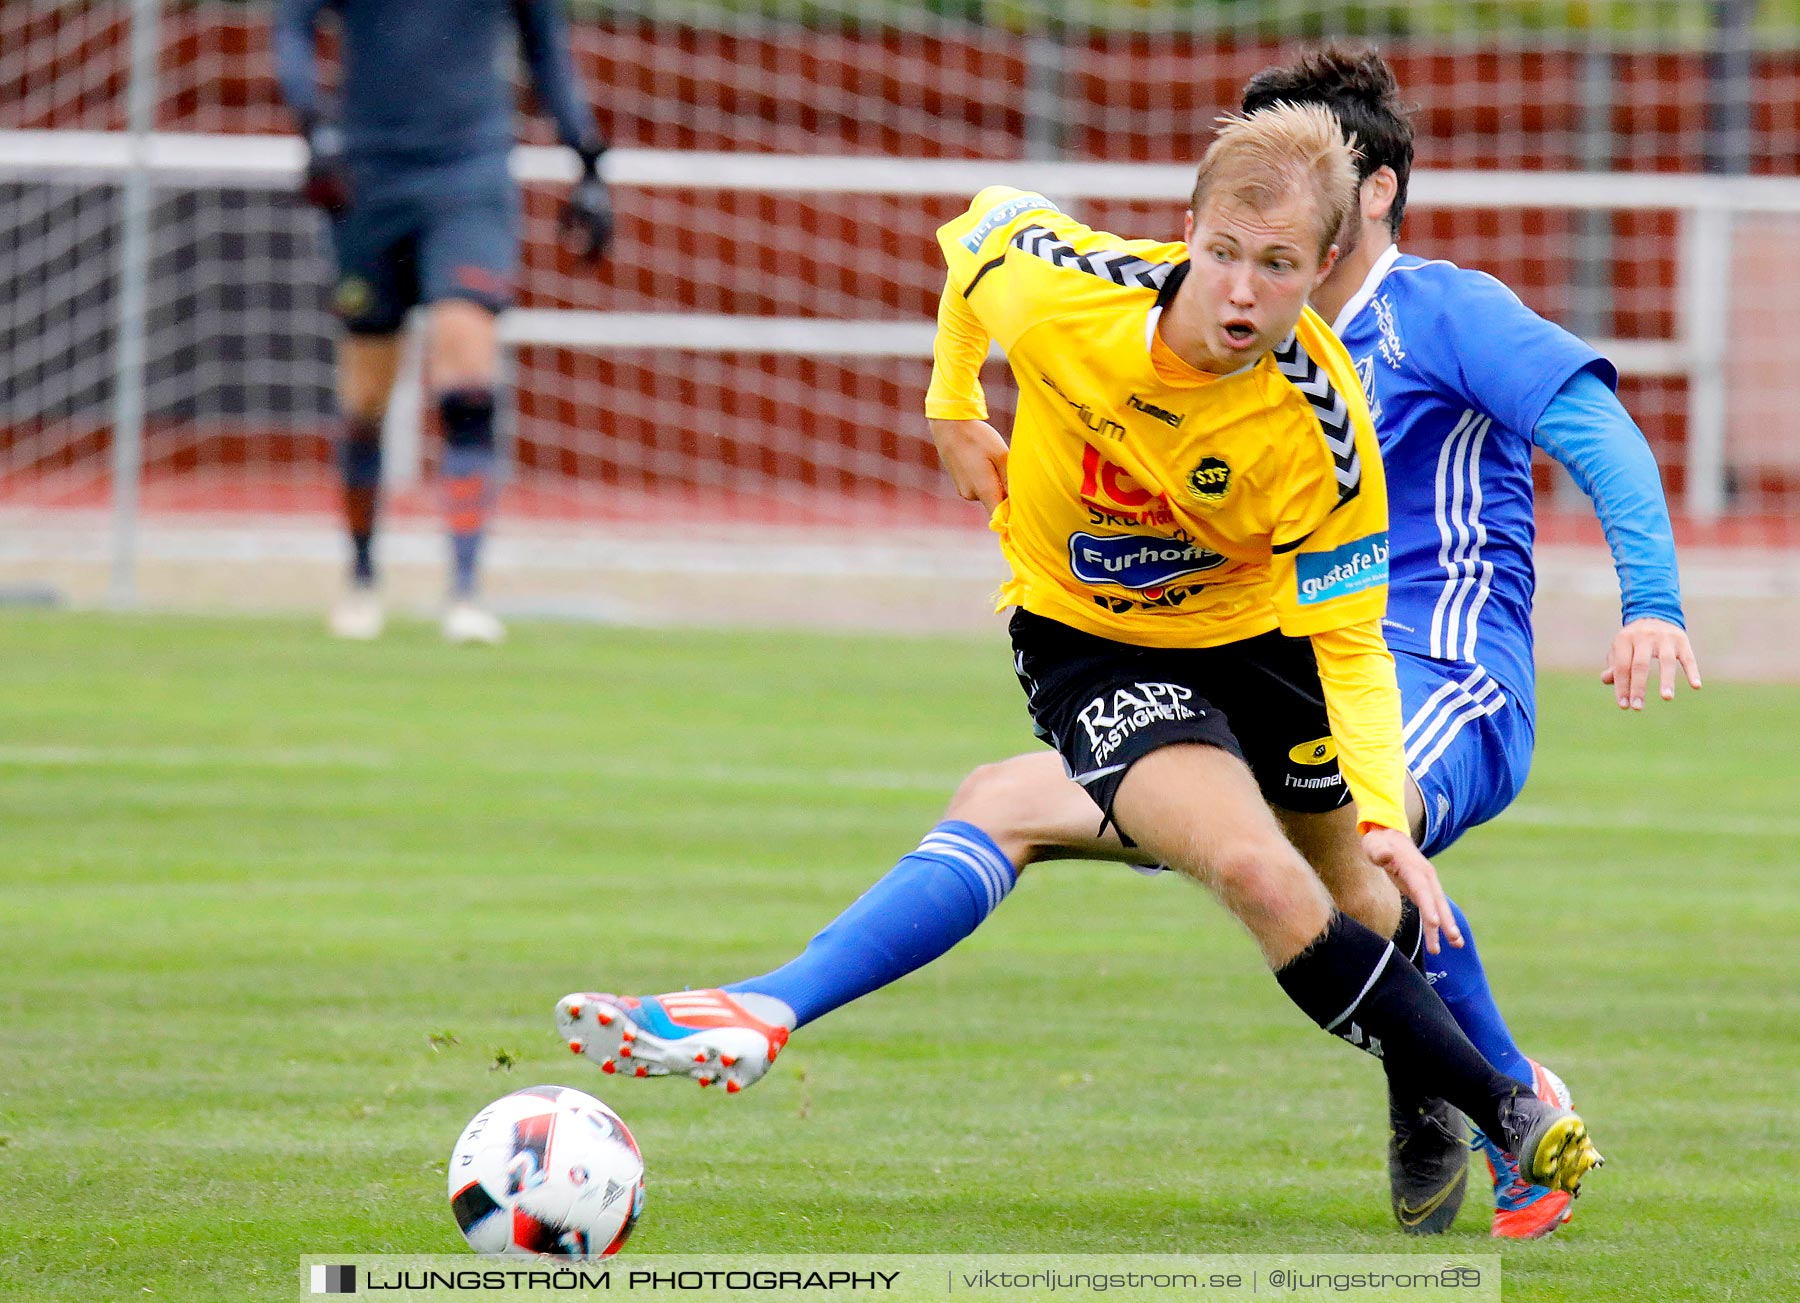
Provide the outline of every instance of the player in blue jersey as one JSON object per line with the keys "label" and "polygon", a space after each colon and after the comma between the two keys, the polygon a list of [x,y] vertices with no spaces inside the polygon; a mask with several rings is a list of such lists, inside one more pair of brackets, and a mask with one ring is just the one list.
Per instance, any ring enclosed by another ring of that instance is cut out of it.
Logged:
{"label": "player in blue jersey", "polygon": [[[1425,851],[1441,850],[1509,804],[1526,778],[1533,736],[1531,448],[1539,445],[1565,465],[1596,503],[1621,579],[1624,618],[1603,672],[1621,708],[1641,709],[1658,662],[1662,697],[1671,698],[1678,667],[1696,689],[1700,678],[1683,625],[1671,531],[1656,469],[1644,440],[1612,392],[1613,367],[1573,336],[1535,315],[1492,276],[1401,255],[1393,243],[1404,210],[1413,136],[1391,72],[1375,52],[1329,48],[1257,77],[1245,91],[1247,112],[1284,100],[1330,106],[1360,147],[1360,215],[1339,236],[1340,262],[1312,298],[1356,359],[1375,413],[1390,490],[1390,594],[1386,634],[1396,659],[1406,721],[1409,819]],[[762,1074],[794,1029],[933,960],[980,925],[1031,862],[1062,857],[1132,859],[1115,835],[1098,833],[1097,809],[1052,754],[1040,752],[976,770],[954,796],[945,821],[789,963],[760,977],[675,997],[568,996],[558,1005],[558,1027],[591,1058],[638,1075],[682,1074],[738,1090]],[[1444,1231],[1460,1205],[1468,1156],[1466,1123],[1447,1107],[1396,1108],[1389,1155],[1395,1214],[1408,1231]],[[1493,1001],[1466,918],[1455,911],[1465,943],[1429,956],[1409,945],[1470,1040],[1499,1068],[1548,1099],[1561,1083],[1519,1051]],[[1495,1236],[1531,1239],[1551,1232],[1568,1216],[1569,1196],[1524,1181],[1512,1157],[1480,1136],[1495,1173]],[[975,429],[964,442],[939,444],[961,494],[992,507],[1006,491],[1006,444]]]}
{"label": "player in blue jersey", "polygon": [[[477,561],[496,486],[495,411],[499,356],[496,315],[511,302],[519,256],[520,200],[507,163],[515,135],[513,91],[500,57],[514,29],[538,95],[564,143],[580,156],[580,176],[565,205],[561,222],[587,258],[598,259],[611,239],[612,213],[599,165],[605,146],[572,67],[560,0],[279,0],[273,44],[280,84],[309,146],[304,195],[328,215],[337,268],[334,307],[346,330],[338,349],[338,392],[344,423],[338,450],[345,509],[354,555],[350,585],[331,613],[330,628],[341,637],[377,637],[383,626],[372,549],[381,466],[380,428],[401,359],[401,325],[412,306],[428,309],[426,371],[446,440],[442,474],[453,571],[442,631],[454,643],[493,643],[505,636],[502,624],[478,602]],[[315,24],[327,8],[341,20],[341,78],[335,111],[320,98],[315,52]]]}
{"label": "player in blue jersey", "polygon": [[[1660,695],[1671,699],[1678,670],[1698,689],[1698,667],[1684,628],[1672,534],[1657,470],[1645,440],[1613,393],[1616,370],[1582,341],[1527,309],[1503,283],[1483,273],[1400,253],[1397,245],[1412,158],[1412,134],[1391,69],[1374,51],[1330,47],[1254,77],[1243,95],[1247,112],[1290,100],[1326,104],[1361,145],[1361,223],[1340,234],[1341,262],[1312,301],[1347,346],[1370,399],[1391,489],[1390,588],[1384,635],[1394,655],[1404,708],[1409,818],[1422,851],[1434,855],[1509,806],[1525,783],[1536,733],[1532,623],[1534,522],[1531,460],[1537,446],[1564,465],[1596,505],[1620,577],[1623,616],[1602,676],[1621,708],[1642,710],[1652,662],[1660,666]],[[1500,1015],[1472,943],[1429,958],[1428,975],[1460,1024],[1495,1066],[1566,1105],[1562,1082],[1519,1050]],[[1389,1156],[1396,1216],[1424,1201],[1436,1154],[1449,1163],[1460,1121],[1441,1112],[1394,1119]],[[1509,1155],[1476,1132],[1495,1179],[1495,1235],[1531,1239],[1550,1233],[1568,1217],[1568,1196],[1523,1181]],[[1449,1221],[1440,1215],[1417,1229],[1442,1230]]]}

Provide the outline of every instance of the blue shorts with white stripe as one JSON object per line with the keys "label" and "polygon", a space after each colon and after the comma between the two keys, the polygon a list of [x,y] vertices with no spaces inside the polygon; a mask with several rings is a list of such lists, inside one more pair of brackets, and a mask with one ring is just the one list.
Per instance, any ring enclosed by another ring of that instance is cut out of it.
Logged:
{"label": "blue shorts with white stripe", "polygon": [[1437,660],[1396,649],[1394,653],[1405,722],[1403,736],[1407,769],[1419,785],[1425,804],[1425,829],[1420,848],[1429,856],[1448,848],[1466,831],[1495,817],[1516,798],[1528,775],[1535,738],[1533,702],[1513,699],[1513,694],[1478,665]]}

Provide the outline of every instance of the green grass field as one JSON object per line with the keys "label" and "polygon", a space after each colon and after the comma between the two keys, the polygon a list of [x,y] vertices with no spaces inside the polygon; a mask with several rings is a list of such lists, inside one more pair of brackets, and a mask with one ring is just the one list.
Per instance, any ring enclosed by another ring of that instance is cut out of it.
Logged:
{"label": "green grass field", "polygon": [[[567,1055],[549,1017],[568,989],[656,990],[712,983],[774,966],[918,839],[967,767],[1031,745],[1001,639],[948,642],[522,626],[498,653],[455,652],[415,625],[372,647],[330,644],[312,623],[6,614],[0,633],[0,1298],[37,1300],[292,1298],[301,1254],[457,1252],[463,1246],[445,1205],[443,1163],[463,1123],[492,1096],[547,1080],[595,1090],[627,1116],[650,1161],[650,1202],[632,1252],[1412,1252],[1385,1209],[1383,1089],[1374,1063],[1316,1032],[1284,1000],[1237,929],[1192,886],[1088,864],[1036,869],[982,931],[943,962],[802,1032],[767,1081],[735,1099],[668,1082],[620,1082]],[[1514,813],[1441,859],[1523,1043],[1569,1079],[1610,1165],[1590,1180],[1575,1222],[1552,1241],[1504,1248],[1508,1300],[1794,1299],[1800,1206],[1800,889],[1793,852],[1800,689],[1726,685],[1623,719],[1597,682],[1553,677],[1544,684],[1538,769]],[[1448,1247],[1493,1252],[1478,1186]]]}

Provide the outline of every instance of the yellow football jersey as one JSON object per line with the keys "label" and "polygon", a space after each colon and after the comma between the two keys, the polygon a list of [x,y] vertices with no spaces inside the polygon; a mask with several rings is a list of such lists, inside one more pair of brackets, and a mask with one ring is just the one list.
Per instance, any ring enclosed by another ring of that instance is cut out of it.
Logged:
{"label": "yellow football jersey", "polygon": [[1351,361],[1330,329],[1309,308],[1285,346],[1241,371],[1214,377],[1185,364],[1156,336],[1160,311],[1188,271],[1185,245],[1125,239],[1087,228],[1040,195],[993,186],[937,233],[948,267],[927,416],[948,419],[986,418],[985,402],[976,377],[990,338],[1005,350],[1020,391],[1008,466],[1008,495],[993,520],[1012,572],[999,600],[1119,642],[1151,646],[1211,646],[1279,629],[1295,637],[1380,620],[1387,599],[1387,503],[1376,437]]}

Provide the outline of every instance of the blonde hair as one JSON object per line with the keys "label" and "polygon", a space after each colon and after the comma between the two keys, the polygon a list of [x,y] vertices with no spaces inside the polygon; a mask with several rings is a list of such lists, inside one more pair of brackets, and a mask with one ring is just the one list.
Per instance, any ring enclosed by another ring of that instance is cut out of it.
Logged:
{"label": "blonde hair", "polygon": [[1192,211],[1197,218],[1206,200],[1216,191],[1260,212],[1277,206],[1298,188],[1310,194],[1322,224],[1319,252],[1322,258],[1355,208],[1358,190],[1355,140],[1347,138],[1335,115],[1325,106],[1281,101],[1247,115],[1228,115],[1218,119],[1219,131],[1200,162],[1192,198]]}

